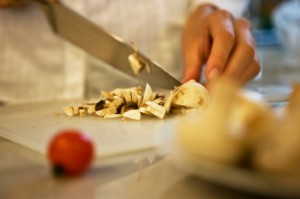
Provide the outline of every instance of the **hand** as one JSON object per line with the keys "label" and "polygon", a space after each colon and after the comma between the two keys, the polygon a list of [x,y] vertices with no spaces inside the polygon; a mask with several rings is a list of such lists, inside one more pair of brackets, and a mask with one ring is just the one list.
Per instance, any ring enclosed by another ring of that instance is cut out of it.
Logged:
{"label": "hand", "polygon": [[243,85],[256,76],[260,70],[258,59],[255,48],[255,43],[250,31],[250,23],[245,19],[236,19],[227,11],[218,9],[218,8],[210,4],[204,4],[197,8],[193,14],[188,19],[184,29],[182,41],[182,49],[185,63],[183,81],[185,82],[191,79],[199,80],[204,64],[206,64],[206,69],[205,74],[209,84],[221,76],[227,77],[236,81],[241,85]]}
{"label": "hand", "polygon": [[0,0],[0,8],[14,7],[23,5],[24,3],[28,1],[29,0]]}
{"label": "hand", "polygon": [[[0,8],[12,7],[17,6],[24,4],[27,0],[0,0]],[[48,0],[49,3],[55,3],[59,2],[59,0]]]}
{"label": "hand", "polygon": [[0,0],[0,8],[11,7],[19,4],[20,3],[22,2],[19,0]]}

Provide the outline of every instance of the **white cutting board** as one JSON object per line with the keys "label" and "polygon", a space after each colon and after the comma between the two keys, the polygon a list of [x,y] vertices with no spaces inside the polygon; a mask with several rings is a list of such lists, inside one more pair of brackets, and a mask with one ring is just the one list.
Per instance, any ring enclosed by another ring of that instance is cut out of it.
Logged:
{"label": "white cutting board", "polygon": [[176,118],[167,118],[163,120],[156,118],[152,118],[148,117],[144,118],[140,121],[133,121],[129,120],[123,121],[119,118],[111,119],[105,119],[95,116],[77,117],[71,117],[65,116],[62,110],[62,106],[75,105],[71,102],[51,102],[47,103],[39,103],[35,104],[19,105],[0,107],[0,136],[1,136],[42,154],[46,154],[49,141],[60,129],[71,128],[80,129],[92,137],[95,145],[97,157],[105,157],[157,147],[161,144],[162,138],[165,133],[169,133],[175,127]]}

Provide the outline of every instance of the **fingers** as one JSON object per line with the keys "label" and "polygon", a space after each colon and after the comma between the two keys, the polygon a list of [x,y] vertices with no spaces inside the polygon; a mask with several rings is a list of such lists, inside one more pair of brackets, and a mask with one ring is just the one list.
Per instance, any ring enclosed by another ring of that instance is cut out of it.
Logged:
{"label": "fingers", "polygon": [[15,7],[21,6],[25,3],[26,3],[27,0],[0,0],[0,8],[4,8]]}
{"label": "fingers", "polygon": [[13,0],[0,0],[0,8],[3,8],[13,6],[15,3],[15,1]]}
{"label": "fingers", "polygon": [[182,40],[183,52],[185,66],[184,64],[184,72],[183,76],[182,81],[185,82],[192,79],[199,81],[202,70],[204,62],[206,62],[210,49],[210,44],[209,33],[207,29],[207,24],[204,19],[218,8],[211,4],[203,4],[198,7],[195,11],[189,18],[184,29]]}
{"label": "fingers", "polygon": [[[260,70],[260,68],[257,55],[256,56],[255,42],[251,34],[250,28],[251,30],[250,24],[247,20],[243,19],[234,19],[230,21],[228,16],[227,25],[224,21],[220,26],[221,31],[216,29],[217,25],[214,25],[214,31],[217,33],[212,32],[214,40],[212,50],[207,63],[206,75],[209,82],[213,81],[219,78],[221,75],[236,81],[243,85],[246,83],[258,74]],[[231,23],[234,33],[231,33],[232,30],[230,25]],[[222,14],[224,14],[226,18],[226,12]]]}
{"label": "fingers", "polygon": [[258,75],[261,69],[260,66],[259,62],[258,57],[256,54],[255,57],[251,64],[250,64],[247,66],[245,71],[241,74],[239,79],[238,80],[239,85],[243,86],[244,85],[249,81]]}
{"label": "fingers", "polygon": [[234,21],[234,26],[236,38],[235,45],[234,49],[227,64],[223,75],[229,77],[229,78],[238,80],[242,85],[253,78],[253,77],[259,73],[260,67],[258,63],[258,58],[256,54],[255,47],[255,42],[251,34],[250,29],[250,24],[247,20],[243,19],[239,19]]}
{"label": "fingers", "polygon": [[206,77],[208,81],[212,81],[218,78],[224,71],[232,50],[234,46],[235,42],[235,33],[232,21],[233,17],[229,12],[220,10],[214,14],[210,16],[209,22],[209,27],[213,41],[212,45],[211,52],[208,58],[206,68]]}
{"label": "fingers", "polygon": [[250,30],[250,23],[244,19],[235,19],[229,12],[222,10],[213,10],[203,15],[194,16],[188,21],[188,25],[184,32],[183,45],[183,52],[185,64],[183,80],[184,82],[192,79],[198,80],[202,72],[203,64],[206,63],[206,69],[205,73],[208,83],[212,82],[222,76],[238,81],[242,85],[253,78],[259,73],[260,69],[255,47],[255,43]]}
{"label": "fingers", "polygon": [[182,82],[185,82],[191,80],[191,79],[198,80],[200,79],[200,75],[202,70],[202,64],[203,64],[201,59],[200,56],[201,53],[199,53],[197,44],[193,44],[195,45],[191,45],[185,49],[184,56],[185,64],[184,69],[184,73],[183,77]]}
{"label": "fingers", "polygon": [[234,51],[233,51],[229,61],[224,72],[224,75],[231,77],[239,77],[253,61],[255,52],[255,45],[252,37],[250,31],[250,24],[247,20],[241,19],[234,21],[235,28],[236,38]]}

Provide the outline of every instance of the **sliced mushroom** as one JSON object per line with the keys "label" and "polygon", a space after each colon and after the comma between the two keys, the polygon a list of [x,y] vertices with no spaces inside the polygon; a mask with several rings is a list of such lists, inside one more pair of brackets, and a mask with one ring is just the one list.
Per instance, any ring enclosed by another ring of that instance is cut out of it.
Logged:
{"label": "sliced mushroom", "polygon": [[81,107],[79,109],[79,116],[82,117],[86,115],[86,109]]}
{"label": "sliced mushroom", "polygon": [[78,106],[74,106],[73,109],[74,115],[78,115],[79,113],[79,107]]}
{"label": "sliced mushroom", "polygon": [[192,108],[194,108],[207,107],[209,100],[209,94],[205,87],[193,80],[192,80],[188,82],[187,82],[176,89],[175,90],[174,96],[172,104],[174,105],[187,107]]}
{"label": "sliced mushroom", "polygon": [[109,114],[107,115],[112,114],[118,113],[117,112],[117,108],[115,107],[110,107],[112,108],[107,108],[97,111],[96,110],[96,115],[103,117],[104,115]]}
{"label": "sliced mushroom", "polygon": [[146,115],[152,116],[151,112],[147,111],[145,107],[140,107],[139,110],[140,112]]}
{"label": "sliced mushroom", "polygon": [[141,113],[137,110],[130,110],[126,112],[123,114],[123,117],[134,120],[140,120],[141,118]]}
{"label": "sliced mushroom", "polygon": [[131,44],[134,50],[134,53],[129,55],[128,58],[128,60],[132,69],[135,74],[138,74],[139,72],[145,65],[140,59],[139,57],[138,50],[134,42],[131,42]]}
{"label": "sliced mushroom", "polygon": [[[141,86],[125,88],[117,88],[109,92],[105,91],[101,91],[100,99],[96,100],[90,100],[86,102],[81,106],[76,106],[69,108],[65,108],[66,115],[72,116],[78,114],[84,116],[87,112],[89,115],[94,114],[107,118],[111,118],[118,117],[117,114],[123,114],[127,115],[129,111],[134,110],[144,114],[155,116],[159,118],[164,118],[167,113],[172,112],[177,112],[170,109],[180,108],[180,113],[185,109],[194,107],[188,103],[181,103],[186,101],[190,102],[191,93],[187,92],[186,97],[181,96],[188,89],[184,87],[196,87],[193,82],[188,83],[188,85],[184,85],[175,89],[175,90],[170,92],[170,94],[166,100],[165,96],[158,93],[153,93],[152,89],[149,84],[146,84],[144,92]],[[203,97],[198,94],[195,98]],[[194,99],[194,101],[201,100],[202,99]]]}
{"label": "sliced mushroom", "polygon": [[161,119],[163,119],[166,113],[166,109],[162,106],[150,101],[148,101],[147,100],[146,105],[149,105],[146,108],[146,110],[155,116]]}
{"label": "sliced mushroom", "polygon": [[64,113],[68,116],[73,116],[74,115],[73,108],[74,107],[68,107],[70,106],[66,107],[63,107],[63,109]]}
{"label": "sliced mushroom", "polygon": [[84,104],[83,107],[86,108],[88,114],[90,114],[90,115],[95,113],[96,109],[96,107],[94,103],[90,103],[88,104]]}
{"label": "sliced mushroom", "polygon": [[165,102],[164,107],[166,109],[166,113],[169,113],[170,111],[174,96],[173,91],[170,91],[170,93]]}
{"label": "sliced mushroom", "polygon": [[114,95],[114,100],[110,103],[109,108],[114,107],[118,108],[119,107],[125,102],[125,101],[123,97],[115,96]]}
{"label": "sliced mushroom", "polygon": [[147,82],[145,89],[143,98],[142,105],[146,103],[148,101],[152,101],[154,98],[153,92],[149,84]]}
{"label": "sliced mushroom", "polygon": [[129,90],[124,90],[123,93],[123,95],[125,99],[127,105],[131,105],[133,102],[131,96],[131,91]]}
{"label": "sliced mushroom", "polygon": [[132,69],[135,74],[138,74],[139,72],[144,66],[142,63],[143,62],[140,62],[137,56],[135,55],[137,54],[131,54],[130,56],[129,54],[128,60]]}
{"label": "sliced mushroom", "polygon": [[130,91],[132,103],[135,105],[138,105],[138,94],[136,89],[133,89]]}

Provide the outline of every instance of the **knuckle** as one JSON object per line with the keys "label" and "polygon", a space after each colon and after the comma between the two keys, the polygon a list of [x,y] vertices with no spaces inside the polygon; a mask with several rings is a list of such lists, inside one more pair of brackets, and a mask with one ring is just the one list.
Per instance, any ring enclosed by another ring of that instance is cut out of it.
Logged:
{"label": "knuckle", "polygon": [[227,59],[226,57],[220,54],[214,53],[213,52],[210,56],[214,58],[212,63],[211,64],[216,67],[220,69],[220,70],[223,69],[225,62],[226,64]]}
{"label": "knuckle", "polygon": [[244,18],[241,18],[236,21],[238,25],[238,26],[242,27],[246,29],[249,29],[250,31],[251,27],[251,22],[248,20]]}
{"label": "knuckle", "polygon": [[248,55],[246,56],[249,57],[254,58],[255,56],[255,49],[253,44],[248,42],[245,42],[241,47],[243,50],[244,54]]}
{"label": "knuckle", "polygon": [[223,19],[233,19],[234,17],[233,16],[229,11],[220,9],[221,10],[219,10],[216,12],[217,16]]}
{"label": "knuckle", "polygon": [[235,38],[234,33],[228,30],[224,30],[220,32],[220,34],[223,40],[228,43],[233,45],[235,41]]}
{"label": "knuckle", "polygon": [[252,68],[253,72],[253,76],[255,76],[260,73],[261,69],[260,64],[256,61],[255,60],[252,67],[254,68]]}

